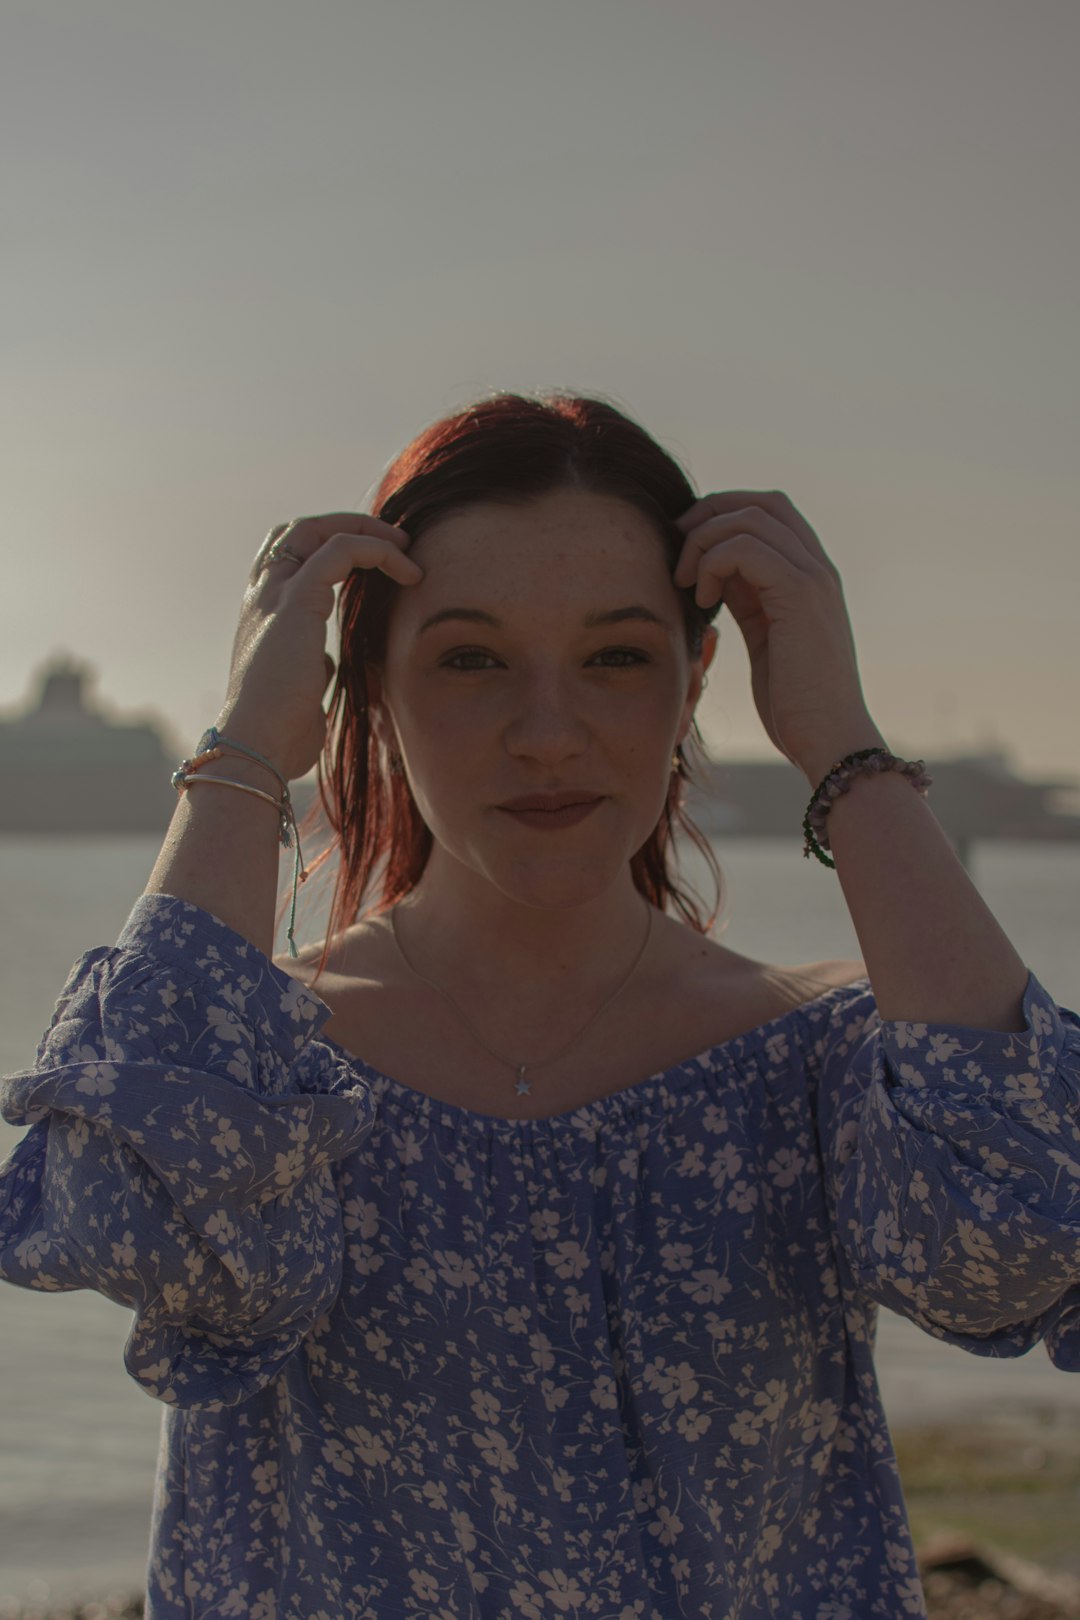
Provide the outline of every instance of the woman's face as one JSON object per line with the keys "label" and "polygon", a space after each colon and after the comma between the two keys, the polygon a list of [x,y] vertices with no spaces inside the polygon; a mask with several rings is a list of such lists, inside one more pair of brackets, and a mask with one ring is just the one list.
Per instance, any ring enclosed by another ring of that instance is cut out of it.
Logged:
{"label": "woman's face", "polygon": [[[519,505],[476,504],[436,522],[409,549],[426,572],[419,584],[400,589],[392,609],[383,677],[368,669],[371,698],[391,717],[393,735],[421,816],[445,852],[522,903],[555,906],[588,900],[612,884],[654,830],[666,804],[673,748],[687,733],[717,633],[708,630],[701,659],[690,662],[677,592],[661,539],[645,514],[620,499],[567,487]],[[568,789],[604,796],[602,804],[578,824],[556,829],[526,825],[498,807],[518,795]],[[623,609],[636,611],[617,622],[587,622]]]}

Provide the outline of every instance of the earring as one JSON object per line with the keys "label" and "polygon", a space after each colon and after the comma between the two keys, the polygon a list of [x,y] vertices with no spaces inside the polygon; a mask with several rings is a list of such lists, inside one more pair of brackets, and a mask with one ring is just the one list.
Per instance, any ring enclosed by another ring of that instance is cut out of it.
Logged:
{"label": "earring", "polygon": [[677,750],[672,754],[671,767],[672,773],[676,773],[680,770],[682,763],[681,758]]}

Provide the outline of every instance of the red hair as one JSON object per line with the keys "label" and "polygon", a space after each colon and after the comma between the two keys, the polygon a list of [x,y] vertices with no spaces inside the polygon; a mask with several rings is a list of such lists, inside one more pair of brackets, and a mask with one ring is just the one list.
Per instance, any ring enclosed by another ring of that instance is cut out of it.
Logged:
{"label": "red hair", "polygon": [[[370,512],[406,530],[413,542],[434,522],[473,503],[492,501],[519,503],[569,485],[621,498],[651,517],[673,570],[685,539],[673,521],[698,498],[680,466],[637,424],[603,400],[561,393],[532,397],[502,392],[433,423],[402,451],[381,477]],[[348,577],[339,596],[340,661],[329,708],[326,741],[318,767],[319,799],[334,836],[308,869],[314,871],[336,853],[340,863],[319,971],[325,968],[331,941],[362,914],[386,912],[419,882],[434,842],[417,809],[404,774],[391,774],[387,755],[371,723],[365,662],[384,667],[390,611],[401,587],[378,570],[357,570]],[[691,770],[681,743],[665,807],[657,827],[631,860],[632,881],[645,897],[663,911],[671,900],[694,929],[706,933],[718,916],[723,879],[709,845],[683,808],[683,781]],[[704,922],[692,891],[683,888],[669,864],[675,832],[681,828],[701,850],[717,884],[717,906]],[[690,657],[699,657],[706,628],[719,609],[698,607],[692,586],[678,591]],[[319,822],[319,804],[314,804],[304,824],[310,832]],[[702,740],[695,719],[691,726],[697,748]]]}

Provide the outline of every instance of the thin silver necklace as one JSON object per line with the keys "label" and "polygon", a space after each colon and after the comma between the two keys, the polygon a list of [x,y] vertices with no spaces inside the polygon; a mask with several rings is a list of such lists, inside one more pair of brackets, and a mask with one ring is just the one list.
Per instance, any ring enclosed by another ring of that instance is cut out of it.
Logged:
{"label": "thin silver necklace", "polygon": [[396,946],[406,966],[416,977],[439,993],[454,1007],[477,1041],[490,1054],[517,1071],[516,1091],[518,1095],[531,1095],[531,1088],[525,1077],[526,1069],[548,1066],[575,1046],[600,1015],[623,990],[637,968],[644,954],[651,935],[654,907],[642,896],[647,912],[647,924],[644,940],[629,970],[615,990],[573,1039],[551,1057],[538,1063],[527,1063],[511,1060],[496,1052],[480,1037],[471,1021],[454,998],[438,984],[418,972],[408,958],[397,934],[395,915],[396,907],[390,911],[391,929]]}

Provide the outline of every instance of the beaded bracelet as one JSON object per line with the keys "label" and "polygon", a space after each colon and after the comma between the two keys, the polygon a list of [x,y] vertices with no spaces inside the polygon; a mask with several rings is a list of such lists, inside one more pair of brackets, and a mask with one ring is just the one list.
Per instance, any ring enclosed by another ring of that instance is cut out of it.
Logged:
{"label": "beaded bracelet", "polygon": [[805,838],[803,853],[805,859],[812,853],[825,865],[835,870],[836,863],[822,852],[831,847],[824,828],[827,816],[837,798],[850,791],[851,784],[858,776],[895,770],[909,778],[913,787],[924,797],[933,779],[925,770],[925,761],[904,761],[880,746],[853,752],[837,763],[825,777],[811,798],[803,823]]}
{"label": "beaded bracelet", "polygon": [[[290,955],[295,959],[299,954],[294,935],[298,884],[307,880],[308,874],[303,865],[299,831],[287,781],[270,762],[249,748],[230,739],[211,727],[200,738],[194,755],[182,761],[170,778],[179,795],[196,782],[208,782],[232,787],[262,799],[274,806],[279,816],[279,836],[282,847],[291,849],[295,838],[295,854],[293,880],[287,937]],[[229,752],[242,754],[271,771],[281,785],[281,800],[275,800],[271,795],[249,785],[228,778],[198,773],[201,767]]]}

